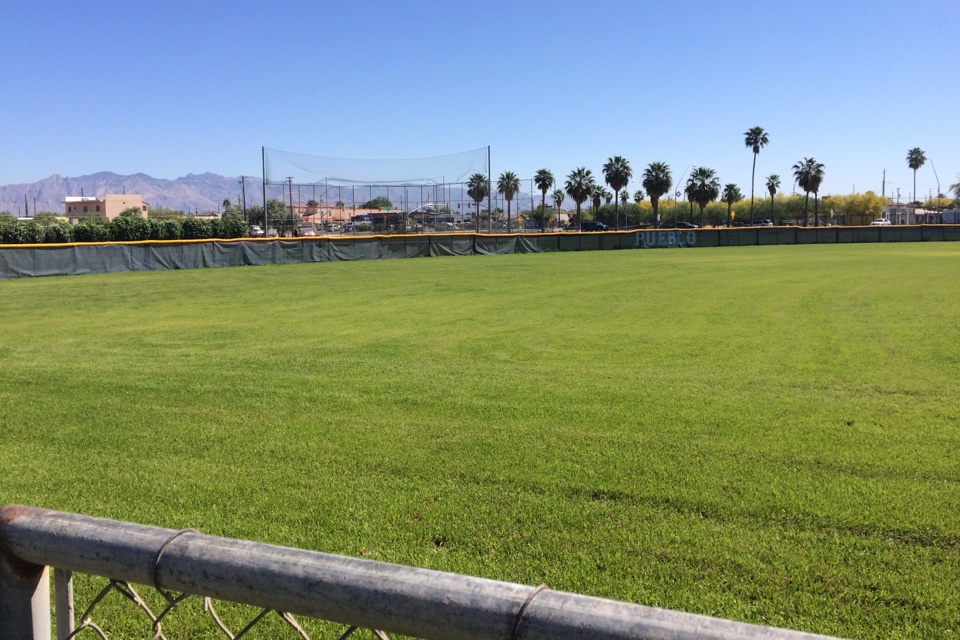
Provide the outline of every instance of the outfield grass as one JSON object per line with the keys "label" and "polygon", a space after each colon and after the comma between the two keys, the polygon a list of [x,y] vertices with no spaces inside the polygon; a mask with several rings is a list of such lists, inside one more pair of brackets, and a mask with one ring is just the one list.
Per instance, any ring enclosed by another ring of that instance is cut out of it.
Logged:
{"label": "outfield grass", "polygon": [[960,242],[542,254],[238,268],[0,281],[0,502],[24,504],[453,571],[777,626],[859,638],[951,638],[960,629]]}

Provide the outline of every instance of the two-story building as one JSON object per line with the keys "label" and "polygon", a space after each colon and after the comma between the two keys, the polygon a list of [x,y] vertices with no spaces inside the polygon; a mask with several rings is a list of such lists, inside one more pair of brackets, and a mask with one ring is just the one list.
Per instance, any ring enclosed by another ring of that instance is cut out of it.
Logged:
{"label": "two-story building", "polygon": [[124,211],[131,208],[137,208],[140,212],[141,217],[148,218],[149,204],[143,201],[142,196],[134,194],[107,194],[99,197],[91,196],[66,196],[63,203],[66,217],[73,223],[85,218],[102,217],[109,221],[114,219]]}

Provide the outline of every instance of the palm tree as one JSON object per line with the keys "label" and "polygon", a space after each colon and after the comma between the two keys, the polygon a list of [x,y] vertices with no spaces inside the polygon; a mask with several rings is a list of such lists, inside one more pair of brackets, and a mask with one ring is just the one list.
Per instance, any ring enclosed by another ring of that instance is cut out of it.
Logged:
{"label": "palm tree", "polygon": [[632,169],[628,161],[620,156],[611,157],[603,166],[603,170],[605,181],[614,191],[617,199],[614,200],[615,208],[615,213],[614,217],[615,225],[615,229],[619,230],[618,203],[620,190],[628,185],[629,181],[632,176]]}
{"label": "palm tree", "polygon": [[805,191],[804,214],[804,226],[807,226],[808,220],[808,204],[809,194],[811,191],[815,193],[815,225],[818,226],[817,198],[818,190],[824,176],[824,165],[815,161],[813,158],[805,158],[793,166],[795,179],[798,185]]}
{"label": "palm tree", "polygon": [[696,202],[700,210],[700,227],[703,227],[704,221],[704,209],[707,204],[717,199],[720,194],[720,182],[714,170],[704,167],[697,167],[691,174],[687,182],[685,190],[691,203]]}
{"label": "palm tree", "polygon": [[468,196],[476,202],[476,215],[475,230],[479,233],[480,215],[480,205],[489,193],[489,182],[486,175],[478,172],[471,175],[467,183],[468,188],[467,191]]}
{"label": "palm tree", "polygon": [[555,227],[559,225],[561,208],[565,195],[563,188],[557,188],[551,193],[555,211]]}
{"label": "palm tree", "polygon": [[573,198],[576,204],[576,218],[582,232],[582,225],[581,206],[591,195],[595,184],[595,180],[591,171],[583,167],[579,167],[571,172],[567,177],[565,184],[565,193]]}
{"label": "palm tree", "polygon": [[752,149],[753,153],[753,167],[751,177],[751,197],[750,218],[751,224],[753,221],[754,183],[756,160],[759,150],[770,142],[767,134],[762,127],[756,126],[744,133],[745,139],[745,146]]}
{"label": "palm tree", "polygon": [[724,186],[721,200],[728,205],[727,226],[729,226],[731,222],[731,211],[732,205],[743,199],[743,197],[737,185],[733,183],[729,183]]}
{"label": "palm tree", "polygon": [[634,203],[638,205],[644,200],[645,194],[642,190],[636,190],[633,195],[633,199]]}
{"label": "palm tree", "polygon": [[604,190],[602,186],[598,184],[594,184],[591,193],[594,211],[593,215],[594,221],[599,221],[598,213],[604,194]]}
{"label": "palm tree", "polygon": [[909,150],[906,158],[908,165],[914,172],[913,189],[913,198],[915,202],[920,202],[916,192],[916,171],[925,164],[926,160],[925,153],[919,147]]}
{"label": "palm tree", "polygon": [[660,223],[659,208],[659,198],[670,191],[672,184],[672,177],[670,169],[666,163],[660,162],[655,162],[648,165],[644,171],[641,183],[650,199],[654,215],[655,228],[659,228]]}
{"label": "palm tree", "polygon": [[511,203],[514,196],[520,189],[520,182],[518,177],[511,171],[504,171],[498,179],[497,188],[498,193],[504,196],[507,203],[507,232],[511,233]]}
{"label": "palm tree", "polygon": [[534,182],[538,188],[542,193],[541,216],[541,231],[545,231],[546,218],[545,203],[545,197],[547,192],[555,183],[555,179],[553,175],[549,170],[544,168],[537,171],[534,177]]}
{"label": "palm tree", "polygon": [[770,193],[771,201],[771,220],[774,220],[774,206],[775,196],[781,184],[780,176],[776,174],[772,174],[767,177],[766,184],[767,191]]}

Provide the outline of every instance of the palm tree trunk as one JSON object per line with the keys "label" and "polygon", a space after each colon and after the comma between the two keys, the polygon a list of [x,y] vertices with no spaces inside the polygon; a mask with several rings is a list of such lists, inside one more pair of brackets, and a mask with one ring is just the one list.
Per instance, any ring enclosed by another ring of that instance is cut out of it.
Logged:
{"label": "palm tree trunk", "polygon": [[804,216],[804,227],[808,227],[808,206],[809,192],[805,193]]}
{"label": "palm tree trunk", "polygon": [[727,217],[726,224],[729,228],[731,220],[730,215],[731,213],[732,203],[728,202],[728,213]]}
{"label": "palm tree trunk", "polygon": [[818,192],[814,191],[815,199],[815,227],[819,227],[818,204]]}
{"label": "palm tree trunk", "polygon": [[546,190],[543,190],[542,193],[541,216],[541,222],[540,226],[541,228],[541,232],[545,232],[546,221],[545,214],[545,198]]}
{"label": "palm tree trunk", "polygon": [[704,224],[704,210],[705,206],[701,204],[700,209],[700,227],[703,228]]}
{"label": "palm tree trunk", "polygon": [[655,229],[659,228],[659,197],[655,198],[651,198],[651,200],[654,216],[654,227]]}
{"label": "palm tree trunk", "polygon": [[771,195],[771,221],[774,221],[775,216],[774,211],[774,197],[775,196]]}
{"label": "palm tree trunk", "polygon": [[507,201],[508,207],[507,230],[508,233],[512,232],[511,231],[511,201],[509,198]]}
{"label": "palm tree trunk", "polygon": [[750,215],[750,219],[751,225],[754,221],[753,213],[754,199],[754,194],[755,172],[755,168],[757,153],[754,153],[753,165],[751,179],[751,200]]}
{"label": "palm tree trunk", "polygon": [[613,204],[613,227],[614,231],[620,231],[620,215],[618,212],[617,207],[620,203],[620,189],[614,189]]}

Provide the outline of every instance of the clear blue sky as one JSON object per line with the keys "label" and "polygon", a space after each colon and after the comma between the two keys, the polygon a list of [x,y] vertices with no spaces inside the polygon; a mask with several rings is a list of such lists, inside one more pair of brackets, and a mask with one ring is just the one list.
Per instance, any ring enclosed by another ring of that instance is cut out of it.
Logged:
{"label": "clear blue sky", "polygon": [[[493,174],[509,169],[526,179],[543,166],[562,176],[581,165],[598,172],[609,155],[625,155],[638,175],[649,161],[666,161],[678,179],[690,164],[708,166],[749,194],[752,153],[744,147],[743,133],[752,126],[764,126],[771,140],[757,160],[758,193],[767,174],[780,174],[789,193],[794,163],[809,155],[826,165],[822,195],[879,189],[886,168],[889,194],[899,185],[903,201],[912,190],[912,173],[904,162],[907,150],[919,146],[934,164],[944,193],[960,172],[960,4],[957,0],[701,1],[648,2],[619,0],[532,2],[517,1],[303,2],[145,2],[41,0],[4,11],[0,49],[0,184],[32,182],[57,173],[73,177],[101,171],[169,178],[208,171],[225,175],[260,175],[260,146],[340,158],[420,158],[492,146]],[[930,162],[917,173],[918,193],[937,190]]]}

